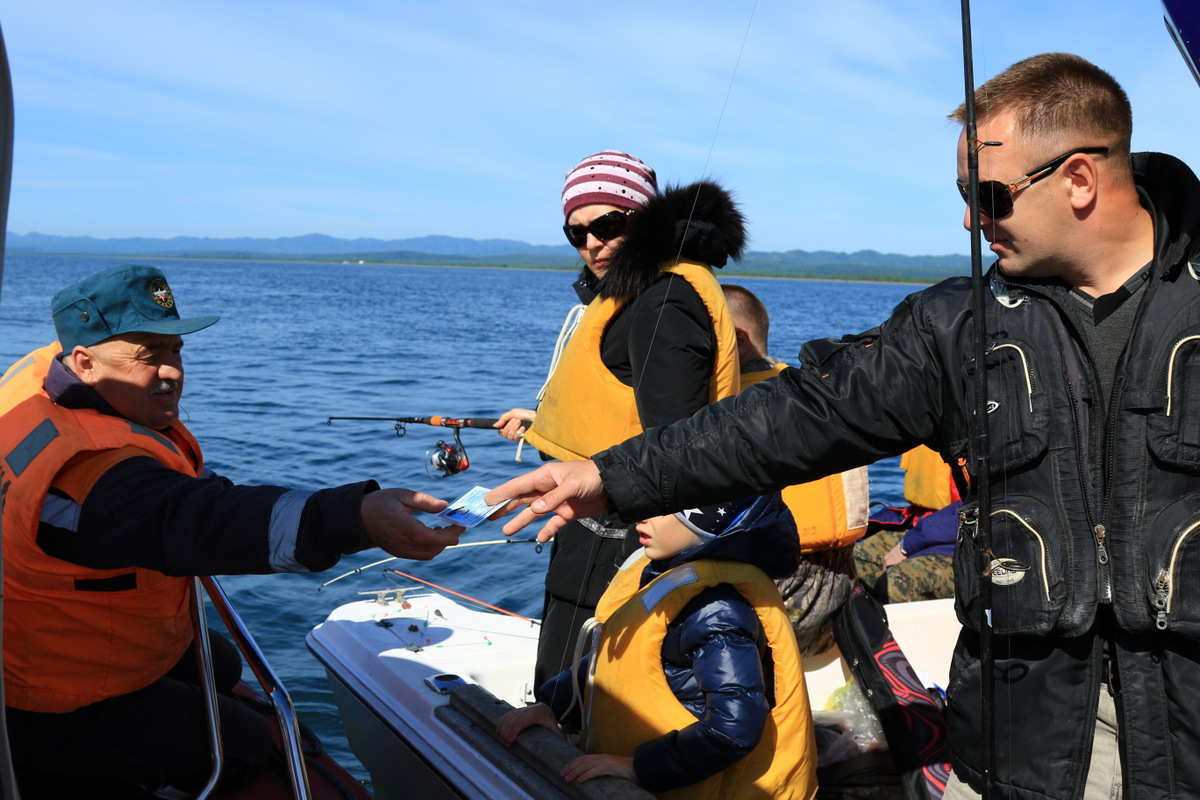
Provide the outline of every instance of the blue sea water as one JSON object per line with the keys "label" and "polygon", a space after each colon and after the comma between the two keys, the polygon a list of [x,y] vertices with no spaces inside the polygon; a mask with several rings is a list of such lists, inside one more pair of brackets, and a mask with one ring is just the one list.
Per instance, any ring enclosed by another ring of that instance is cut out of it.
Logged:
{"label": "blue sea water", "polygon": [[[447,479],[429,477],[424,468],[425,453],[450,430],[414,425],[399,439],[390,422],[325,421],[330,415],[496,417],[511,406],[532,407],[566,311],[576,300],[567,271],[137,258],[164,270],[183,316],[221,314],[219,324],[185,338],[184,418],[202,445],[208,466],[238,482],[318,488],[373,478],[385,486],[403,486],[452,500],[476,483],[492,487],[540,463],[532,450],[517,464],[514,445],[490,431],[464,430],[462,436],[473,466],[466,473]],[[324,575],[223,576],[221,582],[296,703],[300,716],[321,738],[327,750],[361,780],[368,777],[346,744],[322,667],[305,648],[304,635],[338,605],[357,599],[356,592],[388,585],[380,567],[320,588],[325,581],[385,557],[379,550],[350,555]],[[810,338],[862,331],[878,323],[914,286],[726,277],[722,281],[742,284],[762,297],[771,315],[771,354],[795,364],[799,346]],[[539,616],[547,554],[526,543],[449,550],[430,562],[395,562],[389,565],[522,615]],[[0,295],[0,371],[34,348],[55,340],[48,302],[58,288],[129,259],[11,255],[6,258]],[[894,459],[871,466],[872,499],[892,504],[901,501],[902,479]],[[488,522],[466,533],[462,542],[501,539],[500,524]]]}

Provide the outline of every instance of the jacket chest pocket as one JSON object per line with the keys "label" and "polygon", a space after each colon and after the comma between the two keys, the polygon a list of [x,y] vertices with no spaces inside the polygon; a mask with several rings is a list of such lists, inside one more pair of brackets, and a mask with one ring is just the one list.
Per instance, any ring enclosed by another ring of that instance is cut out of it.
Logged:
{"label": "jacket chest pocket", "polygon": [[[1049,432],[1049,401],[1040,379],[1032,348],[1020,341],[1008,340],[994,342],[986,352],[987,384],[986,412],[988,416],[989,465],[993,474],[1000,474],[1027,464],[1047,451]],[[971,360],[963,369],[968,413],[975,414],[977,393],[975,361]]]}
{"label": "jacket chest pocket", "polygon": [[[991,526],[986,569],[992,582],[992,623],[995,633],[1002,635],[1050,633],[1057,627],[1067,600],[1067,591],[1063,576],[1069,572],[1062,533],[1057,530],[1056,518],[1046,506],[1033,498],[1010,496],[991,512]],[[954,561],[957,611],[961,622],[972,630],[978,630],[981,577],[981,542],[977,530],[978,508],[974,503],[963,506]]]}
{"label": "jacket chest pocket", "polygon": [[1162,405],[1149,415],[1147,422],[1147,444],[1154,456],[1165,463],[1184,468],[1192,472],[1200,472],[1200,332],[1192,331],[1176,340],[1167,355],[1164,373],[1159,377],[1164,395],[1158,398]]}

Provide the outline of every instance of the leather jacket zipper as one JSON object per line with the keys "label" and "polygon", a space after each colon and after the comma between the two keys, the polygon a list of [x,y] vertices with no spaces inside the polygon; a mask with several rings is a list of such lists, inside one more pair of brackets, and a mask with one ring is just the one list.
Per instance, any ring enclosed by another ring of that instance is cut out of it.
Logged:
{"label": "leather jacket zipper", "polygon": [[1097,546],[1097,558],[1100,575],[1100,602],[1105,603],[1112,603],[1112,591],[1109,567],[1109,557],[1105,541],[1106,535],[1106,527],[1103,523],[1094,525],[1093,531]]}
{"label": "leather jacket zipper", "polygon": [[1167,400],[1165,415],[1170,418],[1172,411],[1172,381],[1176,357],[1180,348],[1188,342],[1200,339],[1200,334],[1183,338],[1176,342],[1172,349],[1168,362],[1168,368],[1166,379],[1165,391]]}
{"label": "leather jacket zipper", "polygon": [[[1072,415],[1075,426],[1075,443],[1077,462],[1087,521],[1096,546],[1098,597],[1101,603],[1112,603],[1112,590],[1108,551],[1106,541],[1107,530],[1103,520],[1107,519],[1110,492],[1109,485],[1112,474],[1112,444],[1115,419],[1111,413],[1106,414],[1101,445],[1105,454],[1105,472],[1102,478],[1102,521],[1098,524],[1094,519],[1090,476],[1086,475],[1087,467],[1083,450],[1084,434],[1079,416],[1079,399],[1073,385],[1067,381],[1067,388],[1071,403]],[[1066,312],[1057,311],[1058,319],[1070,330],[1073,339],[1083,351],[1088,373],[1093,381],[1097,381],[1097,369],[1086,339]],[[1057,309],[1057,304],[1048,295],[1042,294],[1049,305]],[[1116,395],[1119,381],[1114,381],[1112,395]],[[1064,350],[1063,359],[1071,357]],[[1089,441],[1092,435],[1090,429],[1087,433]],[[1110,397],[1109,410],[1114,406]]]}
{"label": "leather jacket zipper", "polygon": [[[1119,399],[1123,392],[1125,377],[1119,374],[1114,381],[1111,389],[1108,412],[1106,416],[1104,448],[1105,455],[1104,498],[1102,513],[1102,520],[1109,519],[1112,500],[1112,490],[1115,465],[1114,447],[1117,423],[1116,410],[1119,406]],[[1101,572],[1100,601],[1108,603],[1113,602],[1109,558],[1106,545],[1106,526],[1103,522],[1094,526],[1093,530],[1098,546],[1098,560]]]}
{"label": "leather jacket zipper", "polygon": [[[1106,538],[1107,530],[1103,520],[1107,519],[1111,492],[1109,488],[1113,472],[1112,442],[1115,437],[1115,415],[1106,413],[1101,444],[1105,457],[1101,508],[1102,522],[1098,523],[1094,521],[1091,481],[1084,455],[1084,433],[1080,417],[1080,402],[1074,386],[1068,381],[1066,386],[1070,400],[1072,418],[1075,428],[1075,446],[1077,466],[1088,524],[1096,547],[1098,594],[1101,603],[1111,603],[1113,595]],[[1072,340],[1082,349],[1086,362],[1085,366],[1092,381],[1097,381],[1097,369],[1086,338],[1071,318],[1049,294],[1029,287],[1022,287],[1028,292],[1039,295],[1047,302],[1042,306],[1052,325],[1058,323],[1066,327]],[[1123,376],[1114,381],[1108,410],[1114,409],[1114,399],[1123,383]],[[1062,359],[1071,357],[1063,346]],[[1091,430],[1086,433],[1091,441]]]}
{"label": "leather jacket zipper", "polygon": [[1156,610],[1156,627],[1160,630],[1166,630],[1168,626],[1168,618],[1172,609],[1174,585],[1172,581],[1176,568],[1176,563],[1180,550],[1193,532],[1200,528],[1200,521],[1191,525],[1182,532],[1176,540],[1170,552],[1170,556],[1166,563],[1161,566],[1155,582],[1155,596],[1153,604]]}
{"label": "leather jacket zipper", "polygon": [[1028,359],[1023,349],[1017,345],[1013,344],[993,344],[988,351],[989,353],[1005,349],[1012,349],[1016,351],[1020,358],[1025,379],[1029,412],[1033,414],[1033,399],[1035,384],[1033,373],[1029,366]]}
{"label": "leather jacket zipper", "polygon": [[[1089,480],[1081,479],[1081,487],[1084,498],[1085,513],[1096,544],[1096,552],[1098,572],[1098,589],[1101,602],[1111,602],[1112,594],[1111,580],[1109,570],[1109,560],[1106,543],[1106,528],[1104,524],[1094,522],[1092,516],[1092,504]],[[1074,387],[1067,382],[1068,393],[1071,399],[1072,415],[1076,431],[1075,442],[1077,459],[1081,473],[1085,468],[1083,457],[1081,424],[1078,415],[1078,400]]]}

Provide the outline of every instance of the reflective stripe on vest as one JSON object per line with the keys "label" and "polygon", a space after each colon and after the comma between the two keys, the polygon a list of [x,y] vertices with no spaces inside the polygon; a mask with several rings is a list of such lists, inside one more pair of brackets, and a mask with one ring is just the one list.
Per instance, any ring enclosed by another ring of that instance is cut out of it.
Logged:
{"label": "reflective stripe on vest", "polygon": [[42,422],[9,452],[5,458],[11,469],[14,477],[19,477],[40,453],[59,435],[57,429],[51,420],[47,419]]}

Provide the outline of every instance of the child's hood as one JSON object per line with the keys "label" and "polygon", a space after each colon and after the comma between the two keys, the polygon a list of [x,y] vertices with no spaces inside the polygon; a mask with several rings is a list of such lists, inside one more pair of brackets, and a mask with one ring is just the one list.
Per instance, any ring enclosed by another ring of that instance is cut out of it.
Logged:
{"label": "child's hood", "polygon": [[799,564],[800,548],[797,529],[793,515],[776,492],[696,509],[688,509],[675,515],[706,540],[697,546],[669,558],[650,562],[643,579],[648,580],[681,564],[701,560],[721,560],[748,563],[758,567],[775,579],[791,575]]}

